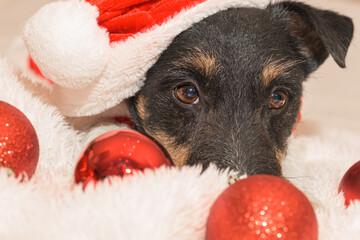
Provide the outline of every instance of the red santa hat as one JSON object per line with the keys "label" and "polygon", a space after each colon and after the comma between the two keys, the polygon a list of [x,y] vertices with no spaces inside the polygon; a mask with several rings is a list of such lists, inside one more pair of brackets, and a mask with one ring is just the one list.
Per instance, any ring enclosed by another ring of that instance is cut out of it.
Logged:
{"label": "red santa hat", "polygon": [[240,7],[263,7],[269,1],[265,0],[85,0],[71,0],[50,3],[42,8],[27,22],[24,32],[24,41],[32,58],[44,76],[53,81],[52,97],[57,106],[65,116],[84,116],[95,115],[115,106],[125,99],[134,95],[143,85],[147,71],[157,60],[160,55],[178,34],[205,18],[223,10]]}

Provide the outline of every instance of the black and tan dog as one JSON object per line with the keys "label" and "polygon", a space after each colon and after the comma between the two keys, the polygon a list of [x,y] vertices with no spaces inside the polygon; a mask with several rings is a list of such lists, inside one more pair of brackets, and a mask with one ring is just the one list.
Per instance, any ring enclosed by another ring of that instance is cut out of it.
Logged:
{"label": "black and tan dog", "polygon": [[302,85],[306,78],[322,64],[330,54],[340,67],[345,68],[345,58],[353,33],[353,25],[351,19],[333,12],[320,10],[298,2],[281,2],[269,5],[266,9],[248,8],[231,9],[217,13],[198,23],[179,35],[162,55],[157,62],[148,72],[145,84],[139,93],[127,101],[137,130],[153,138],[164,147],[176,166],[200,164],[206,167],[212,162],[220,168],[229,168],[248,174],[266,174],[281,175],[281,163],[286,153],[287,139],[291,134],[299,112],[302,94]]}

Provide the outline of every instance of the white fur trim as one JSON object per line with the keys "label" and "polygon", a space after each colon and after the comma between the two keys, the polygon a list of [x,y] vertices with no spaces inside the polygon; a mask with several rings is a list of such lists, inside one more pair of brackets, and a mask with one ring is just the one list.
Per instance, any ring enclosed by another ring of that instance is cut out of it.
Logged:
{"label": "white fur trim", "polygon": [[97,23],[98,12],[97,8],[86,2],[77,1],[60,2],[56,2],[46,5],[42,8],[28,21],[24,30],[24,41],[34,61],[45,76],[53,81],[60,87],[76,89],[80,89],[93,82],[104,70],[109,59],[110,48],[108,35],[105,29],[100,28]]}
{"label": "white fur trim", "polygon": [[[0,58],[0,90],[1,88],[0,100],[9,103],[23,112],[33,125],[38,136],[40,149],[40,157],[35,175],[47,172],[50,168],[58,171],[61,170],[69,170],[73,169],[80,151],[83,149],[80,143],[80,136],[65,123],[64,117],[60,115],[58,111],[54,106],[46,105],[39,99],[33,96],[34,92],[28,92],[25,82],[22,82],[17,72],[8,63],[5,59]],[[42,92],[40,93],[46,95]]]}
{"label": "white fur trim", "polygon": [[[137,34],[134,38],[130,38],[123,42],[112,43],[109,59],[105,59],[106,52],[98,39],[101,34],[95,39],[91,37],[93,28],[85,30],[91,35],[86,38],[88,46],[96,46],[101,49],[89,55],[88,47],[78,46],[82,50],[75,50],[71,44],[78,38],[79,26],[75,24],[70,35],[68,30],[61,28],[57,34],[43,33],[44,25],[48,26],[45,31],[51,30],[58,20],[65,28],[74,24],[71,22],[62,22],[65,14],[56,13],[71,10],[68,14],[69,20],[77,11],[71,9],[72,2],[67,3],[68,10],[60,9],[63,2],[59,3],[53,7],[39,12],[36,17],[31,20],[25,32],[25,42],[32,35],[39,35],[45,39],[40,44],[36,44],[36,36],[28,45],[36,63],[41,63],[41,69],[45,75],[51,79],[60,77],[61,81],[57,81],[54,87],[53,98],[61,112],[67,116],[82,116],[98,114],[114,106],[134,94],[142,87],[147,70],[155,63],[160,55],[178,34],[205,18],[218,12],[233,7],[263,7],[270,1],[266,0],[208,0],[190,9],[182,11],[169,21],[144,33]],[[90,73],[99,78],[90,83],[85,81],[88,85],[79,89],[80,84],[75,84],[71,87],[71,82],[78,77],[83,78]],[[53,42],[53,37],[58,34],[66,34],[65,45],[59,45],[53,46],[46,41]],[[93,60],[101,66],[97,71],[86,70],[89,64]],[[43,48],[52,57],[46,58],[42,53],[40,58],[37,52],[44,52]],[[56,56],[63,51],[68,52],[63,60]],[[99,77],[99,72],[107,62],[106,67]],[[89,56],[90,60],[81,60]],[[66,82],[61,86],[59,82]],[[52,14],[55,18],[50,20]],[[94,15],[90,20],[94,21]],[[67,82],[64,78],[69,78]],[[54,60],[57,65],[53,64]],[[61,18],[55,17],[59,15]]]}
{"label": "white fur trim", "polygon": [[[16,71],[4,60],[0,59],[0,100],[8,102],[18,108],[27,116],[34,126],[38,135],[40,146],[40,156],[38,168],[30,182],[19,182],[0,169],[0,239],[6,239],[51,240],[73,239],[170,240],[205,240],[205,224],[212,203],[226,186],[227,174],[219,172],[213,167],[200,176],[201,169],[196,167],[185,167],[180,170],[175,168],[161,168],[155,171],[150,170],[136,176],[122,179],[112,178],[112,185],[107,182],[98,184],[95,190],[89,186],[83,193],[81,185],[75,186],[73,179],[74,166],[79,155],[86,144],[97,135],[113,129],[114,125],[99,126],[81,133],[68,125],[64,117],[59,114],[55,107],[43,103],[34,95],[48,95],[39,89],[37,93],[25,86],[25,79],[19,79],[20,74]],[[337,131],[326,125],[313,123],[309,127],[307,134],[295,136],[290,143],[287,156],[283,163],[284,175],[302,191],[307,195],[316,212],[319,228],[319,240],[358,240],[360,233],[360,202],[358,201],[345,208],[343,195],[337,193],[338,186],[343,175],[350,166],[360,159],[360,134],[356,132]],[[306,122],[305,118],[298,128]]]}

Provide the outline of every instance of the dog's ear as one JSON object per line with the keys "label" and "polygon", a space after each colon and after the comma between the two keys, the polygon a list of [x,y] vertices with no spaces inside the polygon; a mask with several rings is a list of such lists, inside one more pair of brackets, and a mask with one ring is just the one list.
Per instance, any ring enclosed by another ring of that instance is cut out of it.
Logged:
{"label": "dog's ear", "polygon": [[345,58],[351,41],[353,36],[354,27],[351,19],[345,16],[340,15],[335,12],[317,9],[305,4],[298,2],[286,1],[268,5],[268,8],[271,12],[272,16],[286,22],[290,35],[296,39],[297,45],[301,52],[309,61],[309,68],[310,72],[315,70],[325,61],[329,54],[330,54],[339,66],[343,68],[345,67]]}

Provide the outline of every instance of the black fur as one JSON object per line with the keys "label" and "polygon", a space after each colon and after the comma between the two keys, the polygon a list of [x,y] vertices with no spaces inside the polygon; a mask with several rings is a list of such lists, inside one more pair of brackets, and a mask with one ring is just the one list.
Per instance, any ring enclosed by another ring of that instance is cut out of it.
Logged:
{"label": "black fur", "polygon": [[[134,119],[137,130],[152,137],[148,132],[163,132],[173,141],[172,145],[189,147],[186,164],[190,165],[201,164],[205,167],[214,162],[219,168],[231,168],[247,174],[266,174],[281,175],[281,164],[279,160],[279,153],[286,153],[287,139],[291,134],[298,115],[301,102],[303,81],[322,64],[329,54],[333,57],[340,67],[345,67],[345,58],[353,33],[352,21],[348,18],[329,11],[320,10],[301,3],[283,2],[269,5],[266,9],[248,8],[229,9],[218,13],[196,24],[176,37],[172,43],[148,72],[145,85],[136,96],[128,100],[131,114]],[[192,55],[195,49],[211,54],[219,67],[217,72],[212,76],[208,76],[194,68],[184,67],[184,56]],[[287,73],[280,75],[268,85],[263,85],[262,72],[269,60],[281,63],[291,62],[295,63]],[[181,102],[174,96],[174,88],[191,83],[197,87],[200,98],[198,105],[188,105]],[[269,101],[273,92],[280,89],[288,93],[288,100],[281,109],[269,109]],[[146,117],[142,119],[137,108],[140,96],[144,101]]]}

